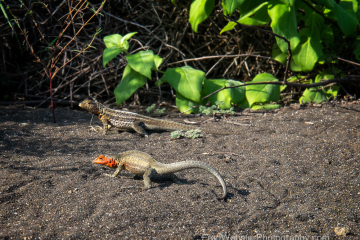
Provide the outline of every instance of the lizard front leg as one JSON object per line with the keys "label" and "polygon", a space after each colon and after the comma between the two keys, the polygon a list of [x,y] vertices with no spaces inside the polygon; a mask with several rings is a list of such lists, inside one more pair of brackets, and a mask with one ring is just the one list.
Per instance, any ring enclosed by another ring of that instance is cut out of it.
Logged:
{"label": "lizard front leg", "polygon": [[120,172],[123,168],[123,166],[119,164],[117,167],[116,171],[112,174],[109,174],[103,173],[103,175],[111,177],[116,177]]}
{"label": "lizard front leg", "polygon": [[109,126],[108,121],[104,116],[101,116],[99,117],[103,124],[103,135],[107,135],[106,134],[108,130],[108,124]]}
{"label": "lizard front leg", "polygon": [[143,190],[150,189],[151,187],[151,179],[150,179],[153,175],[157,174],[156,173],[155,169],[151,168],[147,169],[143,176],[144,182],[144,187],[142,188]]}
{"label": "lizard front leg", "polygon": [[145,130],[141,125],[144,125],[143,122],[139,121],[140,120],[135,120],[131,125],[131,126],[135,131],[141,135],[145,135],[143,136],[148,137],[148,133]]}

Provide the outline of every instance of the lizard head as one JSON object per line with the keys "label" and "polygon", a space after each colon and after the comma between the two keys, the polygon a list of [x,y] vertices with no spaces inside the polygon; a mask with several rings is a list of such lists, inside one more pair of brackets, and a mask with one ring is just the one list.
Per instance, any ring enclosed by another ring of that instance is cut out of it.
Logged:
{"label": "lizard head", "polygon": [[94,114],[98,114],[99,112],[99,108],[96,102],[97,101],[89,100],[85,100],[83,101],[79,104],[79,108],[80,107],[87,110],[88,111]]}
{"label": "lizard head", "polygon": [[113,168],[117,167],[117,162],[112,158],[108,158],[103,155],[100,155],[99,157],[94,160],[94,164],[95,163],[108,166],[109,167]]}

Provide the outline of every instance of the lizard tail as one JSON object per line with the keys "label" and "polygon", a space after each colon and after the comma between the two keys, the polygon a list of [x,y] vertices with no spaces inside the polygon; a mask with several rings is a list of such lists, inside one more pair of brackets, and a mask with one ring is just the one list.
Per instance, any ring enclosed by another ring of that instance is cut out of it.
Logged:
{"label": "lizard tail", "polygon": [[170,164],[163,164],[162,163],[163,167],[158,167],[155,171],[159,174],[167,174],[181,171],[187,169],[194,168],[198,168],[203,169],[209,172],[215,176],[219,181],[223,189],[223,195],[218,199],[225,199],[227,194],[227,190],[226,185],[222,177],[219,173],[219,172],[215,170],[212,166],[206,163],[199,161],[181,161],[183,162],[178,162]]}

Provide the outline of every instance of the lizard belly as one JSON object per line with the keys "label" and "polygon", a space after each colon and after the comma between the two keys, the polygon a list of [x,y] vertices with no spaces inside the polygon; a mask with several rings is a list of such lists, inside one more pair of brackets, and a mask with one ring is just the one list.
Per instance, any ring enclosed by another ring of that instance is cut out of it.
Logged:
{"label": "lizard belly", "polygon": [[120,120],[110,119],[109,121],[111,125],[116,127],[126,129],[130,129],[132,128],[131,125],[133,123],[129,122],[122,121]]}
{"label": "lizard belly", "polygon": [[139,175],[143,175],[149,167],[148,166],[144,167],[144,166],[138,164],[134,164],[126,163],[124,167],[125,167],[125,169],[134,174]]}

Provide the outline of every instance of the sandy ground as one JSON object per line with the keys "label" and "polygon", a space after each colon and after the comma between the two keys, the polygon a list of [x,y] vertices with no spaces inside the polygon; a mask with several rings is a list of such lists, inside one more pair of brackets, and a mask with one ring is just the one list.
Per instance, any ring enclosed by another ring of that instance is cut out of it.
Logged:
{"label": "sandy ground", "polygon": [[[116,132],[104,136],[89,127],[91,114],[76,110],[61,108],[56,110],[57,124],[53,124],[50,109],[38,109],[7,107],[0,107],[0,239],[211,239],[227,237],[234,239],[304,239],[345,239],[336,235],[334,229],[348,231],[347,239],[360,239],[360,104],[325,105],[320,108],[307,107],[299,110],[284,108],[275,113],[249,113],[227,119],[244,125],[209,121],[201,125],[205,128],[236,132],[231,135],[214,135],[205,133],[203,138],[170,140],[170,132],[154,132],[147,138],[131,132]],[[91,163],[100,154],[112,155],[134,149],[146,152],[161,162],[168,163],[186,160],[196,160],[208,163],[218,170],[225,180],[229,193],[226,201],[216,200],[221,193],[221,185],[212,175],[203,170],[193,169],[176,173],[179,178],[189,182],[181,186],[170,181],[154,181],[150,190],[142,191],[143,181],[124,171],[116,178],[105,177],[102,173],[114,173],[113,169]],[[190,119],[201,122],[209,118],[205,116]],[[168,120],[183,122],[183,118],[167,117]],[[97,118],[92,126],[102,125]]]}

